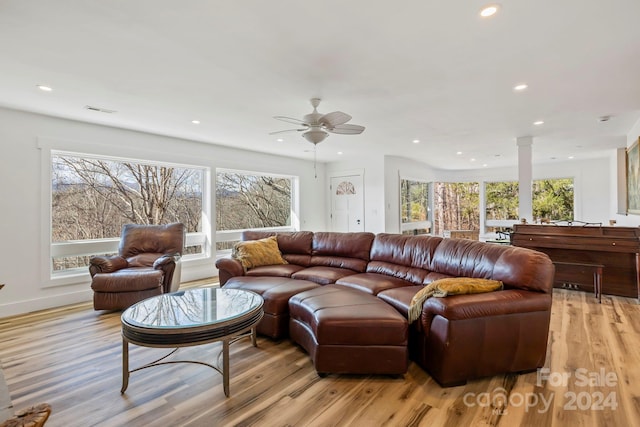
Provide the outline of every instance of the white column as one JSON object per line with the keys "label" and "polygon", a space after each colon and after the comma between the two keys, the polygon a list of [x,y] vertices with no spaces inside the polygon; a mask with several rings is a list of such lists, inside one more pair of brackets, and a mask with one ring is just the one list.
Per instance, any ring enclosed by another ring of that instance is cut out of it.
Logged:
{"label": "white column", "polygon": [[532,147],[533,139],[529,136],[524,137],[518,137],[516,141],[518,148],[518,169],[519,191],[519,219],[525,218],[529,224],[533,222],[532,199]]}

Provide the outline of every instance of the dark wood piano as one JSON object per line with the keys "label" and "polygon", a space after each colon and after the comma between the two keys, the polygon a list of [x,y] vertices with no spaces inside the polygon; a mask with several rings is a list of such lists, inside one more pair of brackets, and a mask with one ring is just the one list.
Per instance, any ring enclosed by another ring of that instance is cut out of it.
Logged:
{"label": "dark wood piano", "polygon": [[534,249],[548,254],[557,267],[553,286],[594,292],[594,281],[593,270],[583,264],[602,265],[602,293],[634,298],[638,298],[640,294],[640,227],[634,227],[555,225],[543,225],[515,224],[511,239],[512,245]]}

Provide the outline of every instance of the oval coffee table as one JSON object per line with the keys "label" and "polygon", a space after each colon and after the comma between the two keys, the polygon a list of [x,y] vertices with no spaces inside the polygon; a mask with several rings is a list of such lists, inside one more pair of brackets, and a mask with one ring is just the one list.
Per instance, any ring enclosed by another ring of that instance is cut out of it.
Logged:
{"label": "oval coffee table", "polygon": [[[152,297],[137,303],[126,309],[121,316],[123,344],[122,370],[123,374],[121,394],[127,389],[130,373],[153,366],[172,363],[196,363],[211,367],[223,376],[224,395],[229,396],[229,344],[237,338],[250,335],[253,345],[256,346],[256,326],[263,316],[263,300],[261,296],[250,291],[212,287],[207,287],[175,292]],[[200,345],[222,340],[222,367],[203,362],[182,360],[174,361],[162,361],[181,347]],[[147,347],[176,347],[172,352],[161,358],[138,368],[129,371],[129,343]]]}

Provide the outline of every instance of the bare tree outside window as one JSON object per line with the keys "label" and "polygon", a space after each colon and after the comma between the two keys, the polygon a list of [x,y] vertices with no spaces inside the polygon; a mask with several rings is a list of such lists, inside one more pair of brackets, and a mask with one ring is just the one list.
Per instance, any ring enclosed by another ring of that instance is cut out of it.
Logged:
{"label": "bare tree outside window", "polygon": [[[235,172],[225,171],[216,173],[216,227],[217,231],[252,229],[259,228],[291,226],[292,198],[293,179],[289,177],[281,177],[248,172]],[[217,242],[217,250],[230,249],[234,242],[230,241]]]}
{"label": "bare tree outside window", "polygon": [[[130,223],[143,224],[167,224],[173,222],[183,222],[188,232],[199,232],[202,213],[202,194],[204,170],[200,168],[175,167],[170,165],[145,163],[56,153],[52,158],[52,243],[112,238],[119,237],[124,224]],[[88,257],[71,257],[54,260],[54,271],[88,265]],[[186,248],[186,253],[200,252],[202,247]]]}

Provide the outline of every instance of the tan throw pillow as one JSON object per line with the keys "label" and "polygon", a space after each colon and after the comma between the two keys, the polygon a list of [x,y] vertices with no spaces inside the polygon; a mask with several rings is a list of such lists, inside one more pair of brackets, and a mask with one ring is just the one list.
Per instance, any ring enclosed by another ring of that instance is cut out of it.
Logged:
{"label": "tan throw pillow", "polygon": [[234,245],[232,252],[232,257],[240,261],[245,270],[265,265],[270,265],[287,264],[287,261],[283,259],[277,243],[276,235],[268,238],[257,240],[240,242]]}

